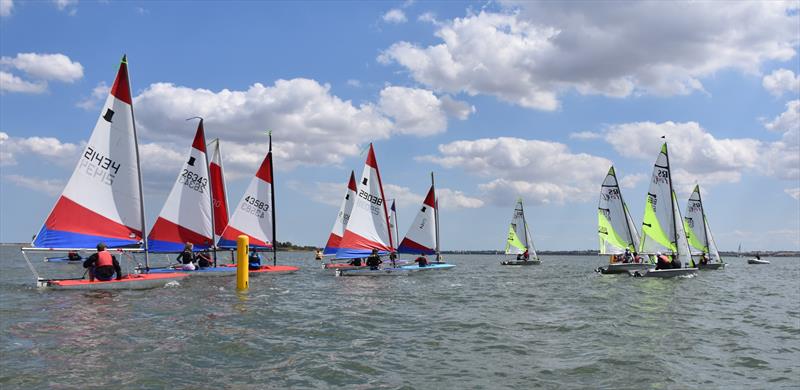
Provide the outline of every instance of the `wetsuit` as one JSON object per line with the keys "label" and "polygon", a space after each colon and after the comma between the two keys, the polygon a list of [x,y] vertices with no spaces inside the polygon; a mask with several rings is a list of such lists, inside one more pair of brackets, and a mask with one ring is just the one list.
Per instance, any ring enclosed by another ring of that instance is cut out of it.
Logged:
{"label": "wetsuit", "polygon": [[367,258],[366,265],[370,267],[370,269],[374,270],[378,269],[382,261],[381,261],[379,256],[377,255],[371,255]]}
{"label": "wetsuit", "polygon": [[116,272],[116,280],[121,280],[121,268],[116,258],[107,251],[102,251],[93,254],[83,262],[83,267],[89,269],[90,281],[93,281],[95,278],[102,281],[110,281]]}
{"label": "wetsuit", "polygon": [[353,258],[349,263],[349,264],[354,266],[359,267],[361,266],[361,258]]}

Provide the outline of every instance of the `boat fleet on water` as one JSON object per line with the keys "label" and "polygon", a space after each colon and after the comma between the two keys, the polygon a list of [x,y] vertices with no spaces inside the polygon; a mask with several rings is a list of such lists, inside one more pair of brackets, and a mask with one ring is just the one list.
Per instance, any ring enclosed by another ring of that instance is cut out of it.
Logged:
{"label": "boat fleet on water", "polygon": [[[236,248],[237,237],[248,236],[249,250],[255,253],[272,252],[272,265],[250,264],[250,274],[275,274],[296,272],[298,267],[277,265],[275,199],[271,133],[267,153],[233,211],[229,213],[219,139],[206,143],[203,119],[197,117],[198,124],[188,155],[166,200],[149,233],[146,228],[141,168],[126,57],[123,56],[117,75],[84,151],[63,191],[32,243],[22,253],[40,287],[54,289],[140,289],[158,287],[190,276],[223,276],[236,274],[235,264],[222,264],[217,255]],[[700,269],[721,269],[725,266],[711,234],[698,186],[690,196],[685,219],[681,217],[671,178],[666,142],[656,161],[648,193],[640,237],[623,199],[613,166],[602,184],[598,210],[600,254],[610,256],[609,264],[596,270],[602,274],[627,273],[634,276],[661,277],[693,275]],[[351,172],[341,205],[325,247],[317,256],[325,268],[340,276],[392,276],[453,269],[456,265],[445,262],[440,253],[438,199],[436,195],[434,173],[430,175],[430,188],[405,236],[399,240],[395,202],[387,205],[375,150],[370,143],[361,177],[356,181],[355,172]],[[77,252],[87,252],[102,242],[122,259],[137,265],[132,273],[113,280],[92,280],[85,277],[49,279],[40,276],[27,254],[34,252],[70,252],[69,257],[48,257],[50,261],[74,262],[84,260]],[[542,264],[535,249],[521,198],[516,203],[508,231],[505,254],[512,256],[501,265],[522,266]],[[150,255],[178,253],[186,250],[204,252],[209,260],[205,267],[151,266]],[[133,253],[143,253],[144,264],[137,263]],[[400,259],[399,255],[417,256],[416,260]]]}

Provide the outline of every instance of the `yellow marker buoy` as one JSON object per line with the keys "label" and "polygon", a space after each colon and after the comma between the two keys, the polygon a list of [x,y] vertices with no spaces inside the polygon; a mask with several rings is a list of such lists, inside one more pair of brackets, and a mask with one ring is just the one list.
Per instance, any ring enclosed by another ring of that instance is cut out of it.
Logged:
{"label": "yellow marker buoy", "polygon": [[249,243],[249,237],[246,235],[241,235],[237,237],[237,291],[243,291],[249,289],[249,261],[248,257]]}

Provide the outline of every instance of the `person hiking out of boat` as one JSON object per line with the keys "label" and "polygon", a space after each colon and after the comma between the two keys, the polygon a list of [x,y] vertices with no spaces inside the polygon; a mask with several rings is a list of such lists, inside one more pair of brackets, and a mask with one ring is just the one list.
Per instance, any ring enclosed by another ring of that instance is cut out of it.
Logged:
{"label": "person hiking out of boat", "polygon": [[522,255],[522,260],[526,262],[529,260],[529,252],[527,247]]}
{"label": "person hiking out of boat", "polygon": [[709,261],[709,259],[705,252],[701,255],[699,263],[702,265],[707,265]]}
{"label": "person hiking out of boat", "polygon": [[83,263],[83,267],[88,269],[90,282],[96,279],[103,281],[110,281],[116,273],[116,280],[121,280],[121,268],[116,258],[111,253],[106,250],[107,246],[103,243],[99,243],[97,246],[97,252],[88,257]]}
{"label": "person hiking out of boat", "polygon": [[362,259],[360,258],[354,258],[348,262],[348,264],[353,266],[358,267],[362,266]]}
{"label": "person hiking out of boat", "polygon": [[656,270],[667,269],[671,269],[672,267],[671,261],[670,261],[668,257],[660,252],[657,252],[656,255],[657,259]]}
{"label": "person hiking out of boat", "polygon": [[378,254],[378,253],[377,249],[373,249],[371,255],[367,258],[366,263],[366,265],[370,267],[371,270],[377,270],[382,262]]}
{"label": "person hiking out of boat", "polygon": [[391,251],[393,252],[390,252],[389,257],[391,264],[392,268],[396,268],[396,263],[397,255],[395,251]]}
{"label": "person hiking out of boat", "polygon": [[641,263],[642,261],[642,259],[637,252],[633,252],[632,258],[633,256],[633,262],[636,263]]}
{"label": "person hiking out of boat", "polygon": [[205,268],[209,267],[213,265],[213,261],[208,249],[206,249],[199,253],[198,253],[196,257],[197,265],[200,268]]}
{"label": "person hiking out of boat", "polygon": [[187,242],[184,247],[183,251],[179,254],[176,260],[179,264],[178,266],[180,270],[192,271],[196,270],[195,261],[196,261],[196,257],[193,251],[193,245]]}
{"label": "person hiking out of boat", "polygon": [[420,254],[414,261],[414,262],[419,264],[417,265],[420,267],[425,267],[429,264],[428,263],[427,259],[424,253],[420,253]]}
{"label": "person hiking out of boat", "polygon": [[675,269],[679,269],[682,268],[682,264],[681,262],[676,255],[673,255],[672,258],[671,264],[671,268]]}
{"label": "person hiking out of boat", "polygon": [[261,265],[261,258],[257,251],[251,251],[248,258],[249,268],[249,270],[256,270],[260,269]]}
{"label": "person hiking out of boat", "polygon": [[68,251],[67,259],[70,261],[77,261],[82,259],[80,255],[75,251],[70,251],[69,253]]}

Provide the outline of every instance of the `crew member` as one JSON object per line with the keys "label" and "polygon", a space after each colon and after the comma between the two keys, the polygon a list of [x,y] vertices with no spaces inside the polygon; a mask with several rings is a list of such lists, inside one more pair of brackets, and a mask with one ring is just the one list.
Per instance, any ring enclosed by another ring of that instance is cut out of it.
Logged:
{"label": "crew member", "polygon": [[370,267],[371,270],[377,270],[382,262],[378,254],[378,253],[377,249],[373,249],[371,255],[367,258],[366,263],[366,265]]}
{"label": "crew member", "polygon": [[362,259],[360,258],[354,258],[348,262],[348,264],[353,266],[358,267],[362,266]]}
{"label": "crew member", "polygon": [[396,267],[396,263],[397,255],[395,251],[391,251],[389,255],[389,260],[390,258],[392,268],[394,268]]}
{"label": "crew member", "polygon": [[428,265],[428,262],[426,257],[424,253],[420,253],[419,257],[417,257],[414,261],[416,264],[417,262],[419,267],[424,267]]}
{"label": "crew member", "polygon": [[83,267],[89,269],[89,280],[93,282],[95,278],[101,281],[109,281],[116,273],[116,279],[121,281],[121,269],[119,264],[115,257],[105,249],[108,247],[103,243],[99,243],[97,246],[97,253],[93,254],[83,263]]}
{"label": "crew member", "polygon": [[207,249],[197,254],[196,258],[197,264],[200,268],[205,268],[209,267],[213,265],[213,260],[208,250],[209,249]]}
{"label": "crew member", "polygon": [[249,270],[256,270],[260,269],[261,265],[261,258],[257,251],[250,251],[249,257],[248,260],[249,266]]}
{"label": "crew member", "polygon": [[527,262],[529,259],[529,252],[527,247],[522,255],[522,260]]}
{"label": "crew member", "polygon": [[193,271],[197,269],[195,265],[196,257],[193,251],[193,246],[191,243],[187,242],[182,252],[178,256],[176,260],[179,264],[180,270]]}
{"label": "crew member", "polygon": [[656,270],[667,269],[671,269],[672,265],[668,257],[660,252],[657,252],[656,255],[657,259]]}
{"label": "crew member", "polygon": [[77,261],[82,259],[82,257],[75,251],[69,251],[67,257],[69,261]]}

